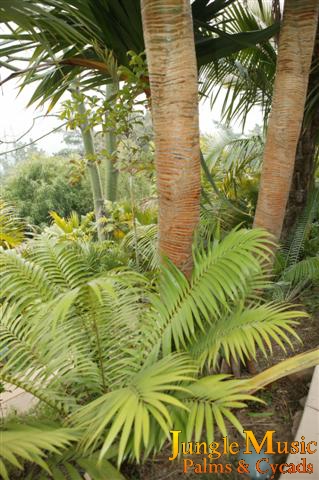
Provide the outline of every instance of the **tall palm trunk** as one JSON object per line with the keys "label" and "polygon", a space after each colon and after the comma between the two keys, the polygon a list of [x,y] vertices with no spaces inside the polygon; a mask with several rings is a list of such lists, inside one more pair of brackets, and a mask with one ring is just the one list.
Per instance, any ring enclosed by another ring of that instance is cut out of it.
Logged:
{"label": "tall palm trunk", "polygon": [[277,241],[280,237],[294,168],[297,146],[302,124],[311,62],[318,19],[319,5],[319,0],[285,0],[283,22],[280,34],[279,46],[275,81],[271,115],[269,121],[264,155],[260,189],[254,223],[254,227],[264,227],[274,235]]}
{"label": "tall palm trunk", "polygon": [[[286,211],[282,235],[283,240],[288,238],[299,216],[306,206],[309,193],[315,184],[315,175],[316,159],[318,152],[319,114],[318,102],[316,102],[308,116],[304,116],[302,130],[298,144],[293,176]],[[317,30],[314,51],[309,79],[307,97],[309,103],[313,97],[313,93],[317,88],[319,84],[319,24]]]}
{"label": "tall palm trunk", "polygon": [[[114,165],[115,161],[114,157],[114,153],[116,149],[116,136],[113,132],[109,131],[105,134],[105,144],[108,155],[105,156],[105,166],[104,187],[105,199],[114,202],[116,199],[117,194],[118,172]],[[118,86],[115,82],[107,85],[106,90],[106,94],[107,98],[111,96],[117,92]]]}
{"label": "tall palm trunk", "polygon": [[[104,201],[100,173],[96,163],[94,160],[95,152],[94,142],[92,132],[88,127],[87,122],[84,120],[80,127],[84,146],[85,154],[87,157],[87,166],[89,177],[93,198],[95,216],[97,224],[97,232],[99,241],[105,240],[106,238],[101,220],[105,214],[104,209]],[[78,112],[81,117],[85,120],[86,113],[84,102],[78,100],[77,105]]]}
{"label": "tall palm trunk", "polygon": [[153,122],[155,139],[157,179],[159,200],[159,252],[174,262],[188,277],[191,273],[193,265],[192,256],[192,246],[193,234],[199,220],[200,180],[200,159],[198,113],[197,71],[190,3],[189,0],[141,0],[143,27],[150,80]]}

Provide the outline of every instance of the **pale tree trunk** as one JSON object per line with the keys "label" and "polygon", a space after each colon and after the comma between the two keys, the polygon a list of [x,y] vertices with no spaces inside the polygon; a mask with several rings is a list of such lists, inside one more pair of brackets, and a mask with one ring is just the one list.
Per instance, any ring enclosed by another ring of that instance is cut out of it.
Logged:
{"label": "pale tree trunk", "polygon": [[308,84],[309,74],[318,19],[319,0],[285,0],[283,20],[280,36],[277,64],[272,106],[267,133],[260,187],[254,223],[254,227],[263,227],[273,234],[276,240],[280,239],[283,223],[295,162],[297,145],[301,130]]}
{"label": "pale tree trunk", "polygon": [[198,110],[197,70],[190,2],[186,0],[141,0],[143,26],[150,81],[153,123],[155,139],[157,180],[159,200],[159,247],[161,255],[170,259],[189,277],[193,268],[192,251],[193,234],[199,220],[200,180],[200,160]]}
{"label": "pale tree trunk", "polygon": [[87,158],[87,167],[93,197],[95,220],[96,218],[98,239],[100,241],[106,240],[106,237],[103,228],[102,220],[105,215],[104,208],[104,201],[100,173],[94,157],[96,153],[95,150],[93,137],[91,129],[89,128],[86,119],[86,110],[83,101],[77,101],[77,107],[79,115],[84,119],[80,127],[83,141],[85,154]]}
{"label": "pale tree trunk", "polygon": [[[115,166],[115,162],[114,153],[116,149],[116,142],[117,144],[116,135],[112,131],[108,131],[105,135],[105,146],[109,156],[105,156],[105,174],[104,185],[105,199],[113,202],[116,201],[117,193],[118,175],[118,171]],[[106,94],[107,98],[115,94],[118,89],[118,85],[114,82],[107,85],[106,90]]]}

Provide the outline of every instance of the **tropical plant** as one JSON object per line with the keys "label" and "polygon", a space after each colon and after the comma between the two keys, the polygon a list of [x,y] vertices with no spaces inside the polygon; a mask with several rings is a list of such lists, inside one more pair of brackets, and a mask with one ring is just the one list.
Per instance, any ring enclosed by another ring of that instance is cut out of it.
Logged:
{"label": "tropical plant", "polygon": [[[281,235],[287,202],[293,174],[297,147],[303,119],[311,64],[318,22],[319,5],[317,0],[310,1],[306,3],[301,0],[285,0],[283,23],[280,35],[276,73],[272,103],[272,112],[268,126],[259,194],[254,223],[255,227],[262,227],[268,229],[278,241]],[[282,139],[285,134],[286,140],[283,144]]]}
{"label": "tropical plant", "polygon": [[[226,419],[241,431],[241,425],[231,409],[244,407],[253,390],[285,374],[276,367],[272,378],[272,369],[251,380],[233,380],[224,375],[207,375],[208,367],[217,364],[222,354],[228,360],[230,355],[236,358],[255,357],[258,347],[266,354],[273,340],[284,349],[291,344],[290,335],[296,336],[293,327],[297,319],[307,315],[282,303],[265,303],[256,293],[266,282],[262,266],[269,255],[269,236],[257,229],[233,231],[221,242],[215,242],[207,252],[195,252],[193,273],[190,281],[172,264],[162,268],[162,273],[154,283],[144,276],[125,268],[97,273],[84,250],[73,244],[56,244],[52,239],[42,238],[34,241],[22,254],[12,250],[3,250],[0,255],[2,294],[0,351],[6,351],[0,373],[1,380],[18,386],[33,394],[44,405],[53,418],[51,426],[38,421],[21,427],[6,425],[1,437],[3,461],[0,465],[2,476],[8,480],[11,468],[23,468],[24,461],[28,461],[47,471],[55,479],[65,478],[69,475],[79,479],[86,469],[96,480],[122,478],[111,465],[115,458],[119,467],[124,459],[139,461],[162,447],[172,426],[181,429],[188,438],[200,439],[204,432],[211,442],[213,425],[226,436]],[[312,352],[304,357],[310,365],[318,362],[318,355]],[[47,478],[33,466],[30,478]],[[105,466],[104,477],[93,474],[94,467]],[[297,358],[288,360],[289,368],[296,369]]]}
{"label": "tropical plant", "polygon": [[[52,107],[82,71],[86,74],[82,85],[89,89],[104,85],[107,78],[111,82],[113,62],[109,65],[109,55],[112,51],[118,65],[128,66],[127,51],[133,51],[139,53],[145,50],[142,25],[140,0],[131,0],[129,4],[115,0],[99,1],[93,3],[89,0],[66,2],[62,0],[27,0],[22,3],[16,0],[9,3],[5,1],[0,2],[0,21],[8,26],[8,31],[1,34],[2,44],[0,51],[2,65],[12,70],[11,78],[23,75],[25,84],[41,79],[40,83],[36,88],[31,101],[44,101],[52,97]],[[222,19],[226,8],[236,0],[218,0],[211,3],[207,0],[196,0],[191,3],[196,46],[196,52],[199,66],[209,63],[239,50],[253,46],[273,36],[278,29],[278,25],[273,25],[263,30],[243,32],[228,35],[224,35]],[[23,60],[26,64],[26,68],[20,69],[15,60],[21,57],[21,51],[24,55]],[[19,27],[13,29],[11,22]],[[121,80],[126,79],[125,73]]]}
{"label": "tropical plant", "polygon": [[[254,48],[247,48],[220,59],[216,62],[203,66],[200,71],[201,92],[210,99],[212,108],[225,88],[225,94],[221,112],[223,120],[228,124],[234,120],[238,120],[244,129],[247,117],[254,107],[259,106],[262,110],[264,123],[266,126],[270,112],[277,57],[277,51],[274,39],[270,39]],[[273,19],[270,6],[263,2],[259,1],[245,6],[238,2],[231,5],[225,12],[225,34],[229,35],[243,31],[257,31],[268,27],[273,24]]]}
{"label": "tropical plant", "polygon": [[318,284],[319,280],[319,247],[315,248],[310,255],[305,248],[315,220],[318,216],[319,200],[319,190],[318,187],[310,193],[306,207],[300,216],[291,235],[278,253],[275,272],[278,277],[277,281],[274,286],[276,296],[287,300],[291,300],[298,296],[305,287]]}
{"label": "tropical plant", "polygon": [[144,36],[150,81],[157,175],[157,182],[159,202],[159,246],[160,254],[166,256],[189,277],[193,269],[192,255],[192,247],[194,231],[199,221],[200,188],[200,160],[197,79],[197,68],[190,3],[186,0],[179,0],[174,7],[166,0],[142,0],[141,4]]}
{"label": "tropical plant", "polygon": [[25,233],[25,225],[23,221],[16,215],[14,208],[2,199],[0,197],[0,246],[4,248],[13,248],[21,244],[24,239]]}
{"label": "tropical plant", "polygon": [[[148,9],[142,2],[143,30],[141,24],[139,0],[135,0],[127,7],[111,0],[104,5],[106,12],[104,17],[102,10],[103,2],[96,3],[96,10],[88,1],[67,3],[63,1],[49,0],[42,3],[28,0],[23,6],[15,2],[9,6],[4,5],[1,12],[3,20],[10,27],[10,22],[15,22],[20,27],[6,37],[10,45],[5,44],[1,54],[10,58],[5,64],[15,70],[13,76],[20,75],[14,66],[18,37],[31,52],[29,67],[24,72],[24,85],[38,79],[39,70],[45,78],[36,89],[31,101],[51,99],[51,108],[70,84],[83,66],[98,70],[112,82],[112,75],[108,63],[111,48],[118,64],[126,66],[128,61],[123,58],[123,44],[130,51],[140,52],[144,50],[143,34],[144,34],[151,87],[154,125],[156,130],[158,179],[159,191],[159,247],[161,252],[170,258],[190,276],[192,268],[192,258],[191,251],[194,231],[199,219],[200,174],[197,99],[197,66],[194,39],[195,32],[198,63],[203,64],[264,39],[272,35],[276,29],[271,27],[265,32],[240,33],[226,39],[215,20],[230,2],[226,0],[214,2],[195,0],[191,6],[185,1],[180,3],[187,15],[183,16],[180,11],[168,8],[169,22],[179,22],[185,36],[183,40],[184,52],[190,61],[184,62],[178,51],[178,41],[174,48],[170,48],[169,42],[160,37],[167,52],[175,63],[167,62],[165,58],[153,54],[151,46],[156,30],[152,31],[152,23],[147,15]],[[157,69],[161,79],[165,79],[164,71],[168,66],[172,72],[178,70],[181,77],[170,85],[164,80],[166,102],[159,104],[155,79]],[[188,123],[183,127],[184,120],[181,113],[177,122],[168,108],[175,104],[181,112],[191,106],[193,110],[186,116]],[[181,191],[166,205],[166,199],[175,195],[165,179],[171,176],[175,169],[175,183]],[[160,132],[164,126],[176,124],[175,138],[180,138],[180,147],[176,150],[175,141],[170,133]],[[160,148],[160,137],[170,152],[168,165],[164,163],[165,157]],[[181,166],[189,170],[183,177],[183,182],[178,180]],[[123,34],[130,31],[133,19],[135,23],[134,35]],[[86,87],[93,85],[87,77],[82,84]],[[93,86],[100,85],[99,79],[94,75]],[[165,15],[161,19],[163,29],[167,19]],[[152,15],[159,16],[159,11],[155,10]],[[88,54],[90,59],[80,57]],[[191,10],[196,21],[192,21]],[[180,89],[180,84],[184,84],[185,88]],[[189,147],[191,153],[185,154]],[[186,197],[193,200],[185,202]],[[148,94],[148,87],[143,90]]]}
{"label": "tropical plant", "polygon": [[[256,106],[262,110],[264,127],[267,126],[271,106],[277,59],[277,43],[275,37],[254,48],[243,50],[223,58],[212,64],[204,66],[201,70],[201,91],[210,97],[212,106],[224,92],[224,100],[222,106],[222,115],[227,124],[234,120],[240,121],[243,129],[248,115]],[[319,30],[317,29],[316,39],[310,74],[302,128],[300,134],[297,147],[292,181],[286,210],[282,236],[284,241],[293,229],[298,217],[306,205],[308,193],[313,189],[315,165],[318,155],[318,82],[319,62],[315,53],[318,47],[319,37]],[[250,2],[243,6],[239,3],[231,5],[225,12],[225,30],[229,33],[260,29],[273,22],[273,14],[270,3],[261,2]],[[280,18],[280,9],[276,11],[276,16]]]}

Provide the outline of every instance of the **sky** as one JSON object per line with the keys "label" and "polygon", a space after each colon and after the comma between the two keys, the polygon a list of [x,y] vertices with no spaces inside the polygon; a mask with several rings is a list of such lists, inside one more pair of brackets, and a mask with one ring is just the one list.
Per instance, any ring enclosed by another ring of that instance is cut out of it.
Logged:
{"label": "sky", "polygon": [[[18,95],[19,91],[16,81],[9,81],[3,85],[0,89],[0,153],[10,150],[14,147],[14,142],[18,140],[22,135],[26,134],[21,140],[27,143],[30,139],[34,140],[45,135],[59,126],[63,122],[56,116],[47,116],[45,109],[36,109],[33,107],[27,107],[28,101],[30,100],[34,86],[27,87]],[[209,99],[200,103],[199,109],[200,115],[200,127],[201,133],[212,133],[216,127],[216,122],[221,122],[221,117],[220,113],[223,99],[221,94],[211,111]],[[60,150],[63,148],[63,137],[62,133],[55,133],[47,136],[36,143],[38,147],[51,154]],[[262,124],[262,117],[260,109],[256,108],[248,117],[246,125],[246,131],[252,130],[256,124]],[[3,80],[10,73],[5,67],[0,67],[0,80]],[[51,114],[58,115],[61,105],[60,103]],[[240,125],[234,123],[233,127],[235,131],[241,131]],[[250,3],[256,3],[257,0],[246,0]],[[283,0],[280,0],[281,6],[283,6]],[[61,128],[60,132],[65,131]]]}
{"label": "sky", "polygon": [[[14,148],[13,142],[18,140],[22,135],[26,135],[20,140],[27,143],[30,139],[34,140],[46,134],[58,126],[63,122],[57,117],[61,108],[61,103],[51,112],[54,116],[47,116],[45,108],[26,107],[29,101],[34,87],[26,87],[20,94],[16,81],[9,81],[3,85],[0,91],[0,142],[10,142],[8,143],[0,143],[0,152],[4,152]],[[222,103],[222,97],[216,103],[212,111],[209,100],[200,103],[199,109],[200,115],[200,127],[201,133],[212,133],[216,127],[216,122],[221,120],[220,112]],[[62,133],[53,133],[36,142],[38,147],[51,154],[60,150],[63,146],[63,137]],[[256,109],[254,113],[249,117],[246,130],[253,129],[255,125],[261,123],[261,113]],[[7,73],[4,69],[0,69],[1,78],[4,78]],[[233,129],[240,130],[240,126],[235,124]],[[58,132],[65,132],[63,128]]]}

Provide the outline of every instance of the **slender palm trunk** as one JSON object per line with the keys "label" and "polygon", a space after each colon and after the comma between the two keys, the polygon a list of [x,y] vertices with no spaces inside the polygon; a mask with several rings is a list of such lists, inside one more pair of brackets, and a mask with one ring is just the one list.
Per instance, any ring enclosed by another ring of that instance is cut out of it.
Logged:
{"label": "slender palm trunk", "polygon": [[[85,154],[87,157],[87,165],[93,198],[95,216],[97,224],[97,232],[99,241],[105,240],[105,235],[103,231],[103,226],[101,220],[104,215],[104,201],[101,182],[100,173],[96,163],[94,160],[95,154],[95,150],[93,137],[91,129],[88,128],[87,122],[84,120],[81,126],[81,132],[84,146]],[[85,120],[86,113],[84,102],[77,102],[78,114]]]}
{"label": "slender palm trunk", "polygon": [[274,235],[276,241],[280,238],[295,162],[297,145],[301,130],[307,91],[310,68],[318,19],[319,0],[286,0],[284,8],[283,21],[280,37],[274,90],[271,115],[269,121],[264,155],[260,189],[255,217],[254,226],[265,228]]}
{"label": "slender palm trunk", "polygon": [[189,277],[193,268],[192,251],[193,234],[199,220],[200,180],[200,159],[198,113],[197,71],[190,0],[141,0],[143,26],[151,89],[152,113],[155,139],[157,179],[159,200],[159,247],[161,255],[170,259]]}
{"label": "slender palm trunk", "polygon": [[[318,103],[317,101],[309,114],[304,116],[302,131],[298,142],[296,158],[293,175],[284,222],[282,237],[285,240],[293,229],[299,216],[306,206],[309,193],[314,186],[315,182],[315,169],[318,152],[319,113]],[[309,79],[307,97],[310,101],[313,97],[313,93],[317,88],[319,84],[319,25],[317,29],[315,45]]]}
{"label": "slender palm trunk", "polygon": [[[115,163],[114,153],[116,149],[116,136],[113,132],[109,131],[105,134],[105,142],[106,150],[109,154],[105,158],[104,166],[105,170],[104,183],[104,187],[105,199],[114,202],[117,196],[118,171],[115,167],[114,163]],[[114,83],[107,85],[106,90],[106,94],[107,98],[116,93],[118,86]]]}

